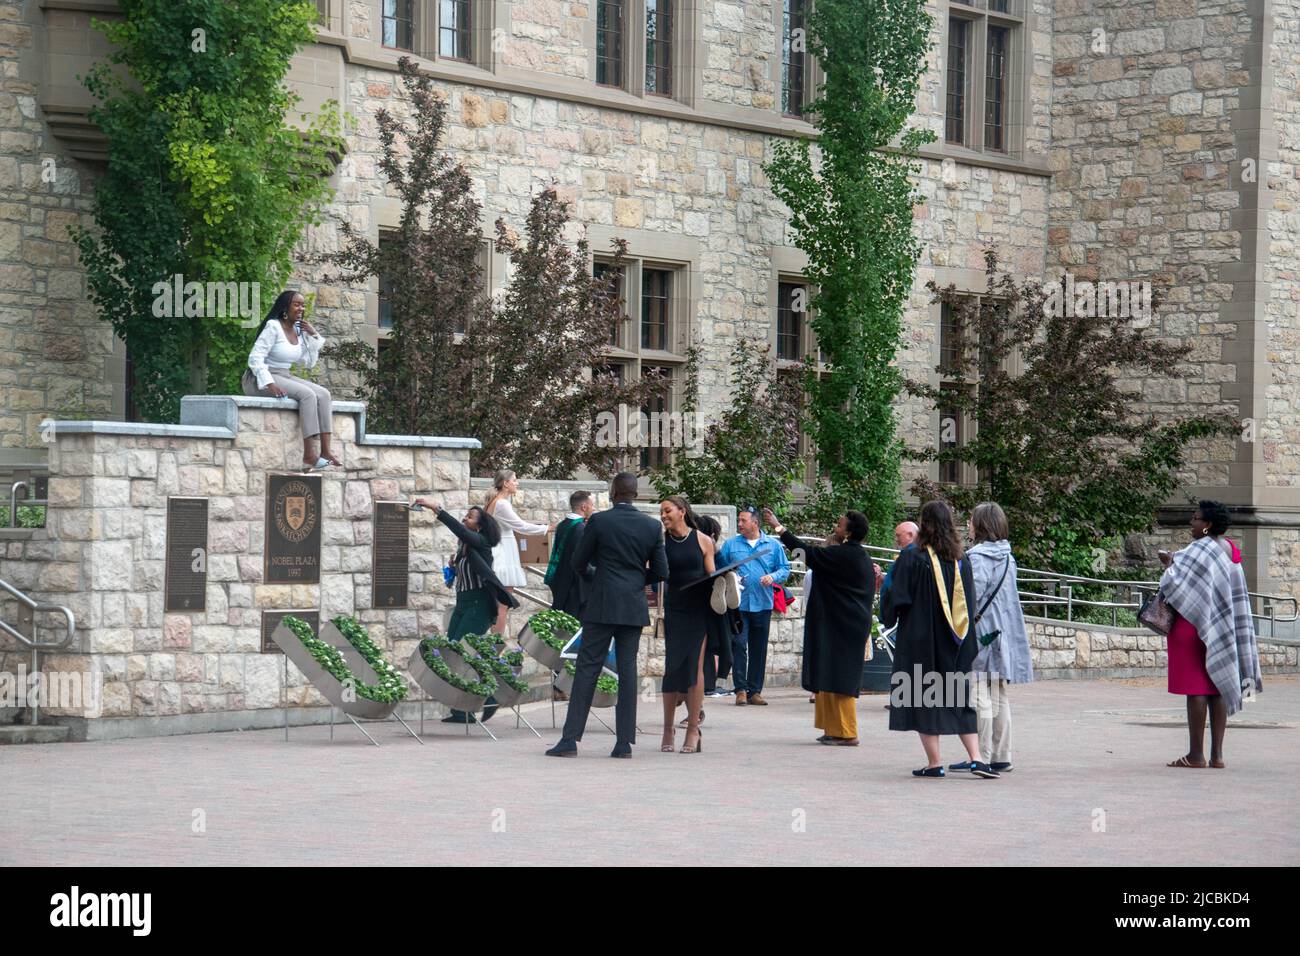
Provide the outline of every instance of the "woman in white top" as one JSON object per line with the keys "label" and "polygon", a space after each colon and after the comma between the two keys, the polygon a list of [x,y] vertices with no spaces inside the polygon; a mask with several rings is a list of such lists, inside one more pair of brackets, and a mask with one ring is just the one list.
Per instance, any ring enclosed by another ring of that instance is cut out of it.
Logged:
{"label": "woman in white top", "polygon": [[[526,578],[522,568],[516,534],[529,535],[543,535],[555,530],[555,523],[547,525],[531,523],[520,518],[511,504],[511,496],[517,491],[518,483],[515,473],[507,468],[497,472],[494,481],[495,491],[485,510],[494,518],[501,532],[501,539],[493,548],[492,569],[507,590],[526,585]],[[496,633],[504,634],[509,607],[499,604],[496,625]]]}
{"label": "woman in white top", "polygon": [[[342,463],[331,452],[332,402],[330,391],[317,384],[291,375],[289,371],[295,363],[311,368],[316,365],[325,340],[304,317],[305,298],[298,291],[286,290],[280,294],[259,330],[241,381],[245,394],[292,398],[297,401],[303,436],[303,460],[305,471]],[[318,434],[320,439],[320,457],[315,454],[312,441]]]}

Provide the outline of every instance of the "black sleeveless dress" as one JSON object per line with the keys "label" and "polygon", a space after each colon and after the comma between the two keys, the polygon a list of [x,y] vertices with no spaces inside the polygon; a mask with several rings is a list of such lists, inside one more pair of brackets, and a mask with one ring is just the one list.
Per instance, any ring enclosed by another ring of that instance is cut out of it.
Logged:
{"label": "black sleeveless dress", "polygon": [[696,531],[692,529],[684,541],[678,541],[670,534],[666,535],[665,548],[669,570],[664,607],[665,643],[666,647],[662,690],[667,693],[685,693],[696,683],[700,658],[708,630],[709,599],[711,592],[709,584],[699,584],[687,590],[680,590],[681,585],[696,581],[705,575],[704,561]]}

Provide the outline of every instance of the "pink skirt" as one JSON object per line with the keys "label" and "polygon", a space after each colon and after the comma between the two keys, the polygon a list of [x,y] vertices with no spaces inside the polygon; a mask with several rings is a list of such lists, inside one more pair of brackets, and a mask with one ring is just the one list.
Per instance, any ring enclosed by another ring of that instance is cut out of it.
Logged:
{"label": "pink skirt", "polygon": [[1173,694],[1218,696],[1219,692],[1210,678],[1206,668],[1206,649],[1195,628],[1183,617],[1177,616],[1167,638],[1168,682],[1168,692]]}

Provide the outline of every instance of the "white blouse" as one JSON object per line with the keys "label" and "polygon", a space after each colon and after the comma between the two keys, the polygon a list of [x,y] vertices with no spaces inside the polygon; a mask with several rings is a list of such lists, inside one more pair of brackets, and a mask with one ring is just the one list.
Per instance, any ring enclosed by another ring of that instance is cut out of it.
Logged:
{"label": "white blouse", "polygon": [[547,533],[549,527],[544,524],[536,524],[528,522],[519,517],[508,498],[501,498],[497,503],[493,511],[493,516],[503,527],[502,532],[504,537],[507,532],[528,535],[539,535]]}
{"label": "white blouse", "polygon": [[287,372],[295,363],[313,368],[317,363],[321,349],[325,343],[324,336],[311,335],[304,330],[299,332],[299,342],[295,344],[288,341],[281,322],[273,319],[267,323],[255,342],[249,357],[248,366],[255,374],[259,388],[265,388],[273,383],[272,370]]}

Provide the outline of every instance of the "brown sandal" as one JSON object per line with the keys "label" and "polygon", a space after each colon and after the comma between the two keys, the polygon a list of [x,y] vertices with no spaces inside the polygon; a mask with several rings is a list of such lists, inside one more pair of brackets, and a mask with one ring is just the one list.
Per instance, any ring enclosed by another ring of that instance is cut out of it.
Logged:
{"label": "brown sandal", "polygon": [[1169,763],[1165,766],[1173,768],[1185,768],[1202,769],[1208,765],[1204,763],[1197,764],[1190,761],[1186,755],[1180,757],[1176,760]]}

